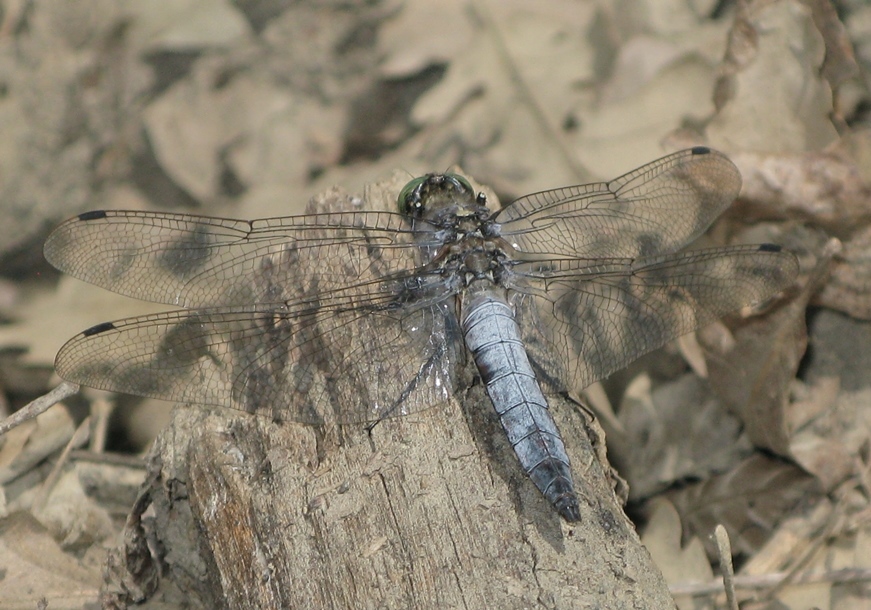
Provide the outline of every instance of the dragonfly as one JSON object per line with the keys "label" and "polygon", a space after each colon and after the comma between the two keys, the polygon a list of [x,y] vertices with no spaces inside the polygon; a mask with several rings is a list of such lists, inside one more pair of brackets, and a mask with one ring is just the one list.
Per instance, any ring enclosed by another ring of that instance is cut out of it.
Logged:
{"label": "dragonfly", "polygon": [[579,501],[564,443],[549,409],[548,397],[579,390],[626,366],[641,355],[724,315],[769,299],[792,284],[798,271],[796,256],[771,243],[685,250],[738,196],[742,176],[727,156],[703,146],[667,155],[613,180],[536,192],[497,209],[460,174],[429,174],[412,180],[399,193],[397,211],[367,211],[359,208],[248,221],[171,213],[135,211],[91,211],[60,224],[45,243],[45,256],[57,269],[113,292],[181,308],[172,311],[99,324],[78,334],[61,348],[54,363],[60,377],[80,385],[177,402],[220,406],[313,425],[371,422],[424,410],[459,395],[467,382],[460,372],[471,360],[523,470],[566,522],[580,520]]}

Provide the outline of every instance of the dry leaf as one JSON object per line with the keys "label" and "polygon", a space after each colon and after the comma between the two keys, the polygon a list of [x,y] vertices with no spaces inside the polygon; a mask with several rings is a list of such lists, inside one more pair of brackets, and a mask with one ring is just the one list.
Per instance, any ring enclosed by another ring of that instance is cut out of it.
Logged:
{"label": "dry leaf", "polygon": [[832,152],[821,152],[773,154],[742,152],[731,156],[741,172],[744,180],[741,197],[733,211],[746,218],[755,216],[806,219],[818,226],[840,235],[847,235],[863,225],[871,210],[871,185],[860,166],[853,160]]}
{"label": "dry leaf", "polygon": [[638,376],[627,389],[619,411],[619,418],[628,439],[624,447],[609,442],[610,457],[629,484],[630,498],[644,498],[686,479],[705,479],[713,473],[729,469],[752,449],[746,438],[741,436],[740,422],[712,395],[706,381],[687,373],[676,381],[658,386],[651,394],[649,378],[645,375]]}
{"label": "dry leaf", "polygon": [[727,62],[718,87],[718,114],[706,128],[711,143],[730,150],[753,150],[775,152],[819,150],[836,139],[837,135],[829,117],[832,110],[832,95],[828,83],[819,75],[825,51],[822,38],[814,24],[810,8],[795,0],[777,2],[746,2],[739,4],[727,54]]}
{"label": "dry leaf", "polygon": [[844,242],[842,252],[835,258],[829,280],[815,297],[814,302],[820,305],[843,312],[861,320],[871,320],[871,258],[867,255],[871,248],[871,226],[865,226],[859,229]]}
{"label": "dry leaf", "polygon": [[483,2],[476,5],[479,25],[468,47],[452,61],[442,81],[422,96],[412,111],[413,123],[430,128],[429,143],[430,148],[441,148],[449,142],[462,142],[461,147],[469,152],[464,161],[466,169],[495,188],[510,191],[533,190],[530,177],[544,178],[554,185],[574,182],[588,175],[578,166],[559,135],[561,124],[582,99],[583,93],[578,84],[593,78],[594,52],[584,32],[592,25],[595,6],[556,2],[532,5],[527,3],[500,5],[499,10]]}
{"label": "dry leaf", "polygon": [[7,609],[33,609],[42,598],[49,602],[48,607],[62,609],[79,609],[96,600],[101,582],[101,570],[99,564],[85,565],[63,550],[38,522],[25,513],[17,513],[0,522],[0,564],[3,568],[3,585],[0,589],[0,607]]}
{"label": "dry leaf", "polygon": [[65,549],[80,551],[111,538],[115,532],[115,527],[107,511],[87,496],[79,475],[79,464],[75,465],[65,472],[50,491],[47,500],[43,506],[35,506],[33,514]]}
{"label": "dry leaf", "polygon": [[[642,535],[642,542],[648,550],[670,585],[709,582],[713,577],[713,572],[708,562],[703,545],[695,535],[686,543],[682,543],[682,529],[679,515],[671,503],[663,499],[657,499],[652,502],[650,507],[652,512]],[[679,608],[693,608],[692,597],[675,599]]]}
{"label": "dry leaf", "polygon": [[[467,51],[474,33],[474,22],[470,3],[466,0],[452,0],[437,3],[421,2],[408,2],[404,4],[398,14],[384,24],[379,33],[377,45],[382,61],[378,69],[385,78],[409,77],[434,64],[446,64]],[[451,23],[449,28],[420,27],[424,24],[440,23]],[[415,32],[412,45],[408,32]]]}
{"label": "dry leaf", "polygon": [[[795,509],[810,498],[822,494],[817,481],[792,464],[757,454],[742,462],[727,473],[713,477],[698,484],[664,494],[678,509],[686,533],[702,536],[721,523],[729,533],[734,551],[752,556],[767,540],[777,525]],[[703,538],[710,557],[716,558],[716,549]]]}
{"label": "dry leaf", "polygon": [[868,408],[871,400],[871,388],[854,391],[843,391],[833,398],[829,390],[823,386],[821,390],[823,405],[830,408],[821,411],[819,416],[794,434],[790,444],[790,451],[795,461],[808,472],[816,476],[825,490],[830,491],[851,476],[862,476],[865,467],[857,458],[871,441],[871,415]]}
{"label": "dry leaf", "polygon": [[123,2],[125,15],[133,25],[133,35],[137,46],[146,51],[189,51],[196,49],[229,46],[251,34],[250,26],[233,2],[226,0],[151,0],[147,4],[135,2]]}

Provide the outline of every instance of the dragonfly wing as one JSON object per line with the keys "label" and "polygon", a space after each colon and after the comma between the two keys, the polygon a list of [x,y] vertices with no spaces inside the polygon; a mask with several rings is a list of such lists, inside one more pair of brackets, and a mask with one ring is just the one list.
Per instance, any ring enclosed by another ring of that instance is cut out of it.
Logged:
{"label": "dragonfly wing", "polygon": [[521,252],[556,257],[598,258],[649,257],[676,251],[699,236],[738,195],[741,185],[740,172],[726,156],[707,148],[696,147],[661,158],[612,181],[562,188],[531,194],[515,201],[498,213],[503,237]]}
{"label": "dragonfly wing", "polygon": [[763,245],[711,249],[643,259],[557,260],[521,263],[514,270],[518,280],[516,309],[531,358],[545,375],[543,381],[551,391],[582,388],[620,369],[647,352],[741,307],[761,302],[789,286],[797,275],[798,265],[794,255],[775,246]]}
{"label": "dragonfly wing", "polygon": [[385,212],[345,212],[244,221],[179,214],[127,211],[88,212],[63,223],[49,236],[44,248],[45,256],[55,267],[73,276],[111,291],[144,300],[192,308],[248,305],[254,303],[280,303],[289,299],[286,286],[307,286],[324,292],[354,283],[364,283],[409,270],[420,264],[419,248],[411,244],[414,232],[402,215]]}
{"label": "dragonfly wing", "polygon": [[74,337],[60,350],[55,363],[60,377],[86,386],[168,400],[229,407],[272,417],[311,423],[370,421],[423,409],[446,400],[455,391],[455,377],[465,354],[453,310],[452,289],[434,282],[424,291],[418,286],[402,296],[408,304],[412,293],[420,297],[414,305],[396,306],[397,294],[383,294],[374,289],[364,298],[356,287],[277,308],[256,306],[177,311],[100,324]]}

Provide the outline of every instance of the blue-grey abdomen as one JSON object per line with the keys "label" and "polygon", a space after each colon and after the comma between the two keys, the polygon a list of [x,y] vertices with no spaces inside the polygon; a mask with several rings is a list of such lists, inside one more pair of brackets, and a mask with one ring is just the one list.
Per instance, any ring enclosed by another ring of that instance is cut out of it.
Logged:
{"label": "blue-grey abdomen", "polygon": [[579,517],[578,503],[572,482],[569,461],[564,445],[529,361],[512,308],[505,300],[493,295],[486,294],[475,297],[463,308],[462,324],[466,344],[473,356],[490,398],[500,418],[501,423],[524,470],[545,496],[568,521],[577,521]]}

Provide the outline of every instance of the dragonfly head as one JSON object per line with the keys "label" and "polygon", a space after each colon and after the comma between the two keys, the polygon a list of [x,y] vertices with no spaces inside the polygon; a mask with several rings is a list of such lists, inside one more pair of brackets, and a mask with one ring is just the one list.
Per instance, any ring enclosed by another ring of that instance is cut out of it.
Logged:
{"label": "dragonfly head", "polygon": [[410,181],[400,192],[398,199],[399,212],[412,217],[430,220],[450,214],[456,217],[461,217],[479,213],[478,209],[486,205],[486,197],[481,193],[476,194],[468,180],[457,174],[428,174]]}

